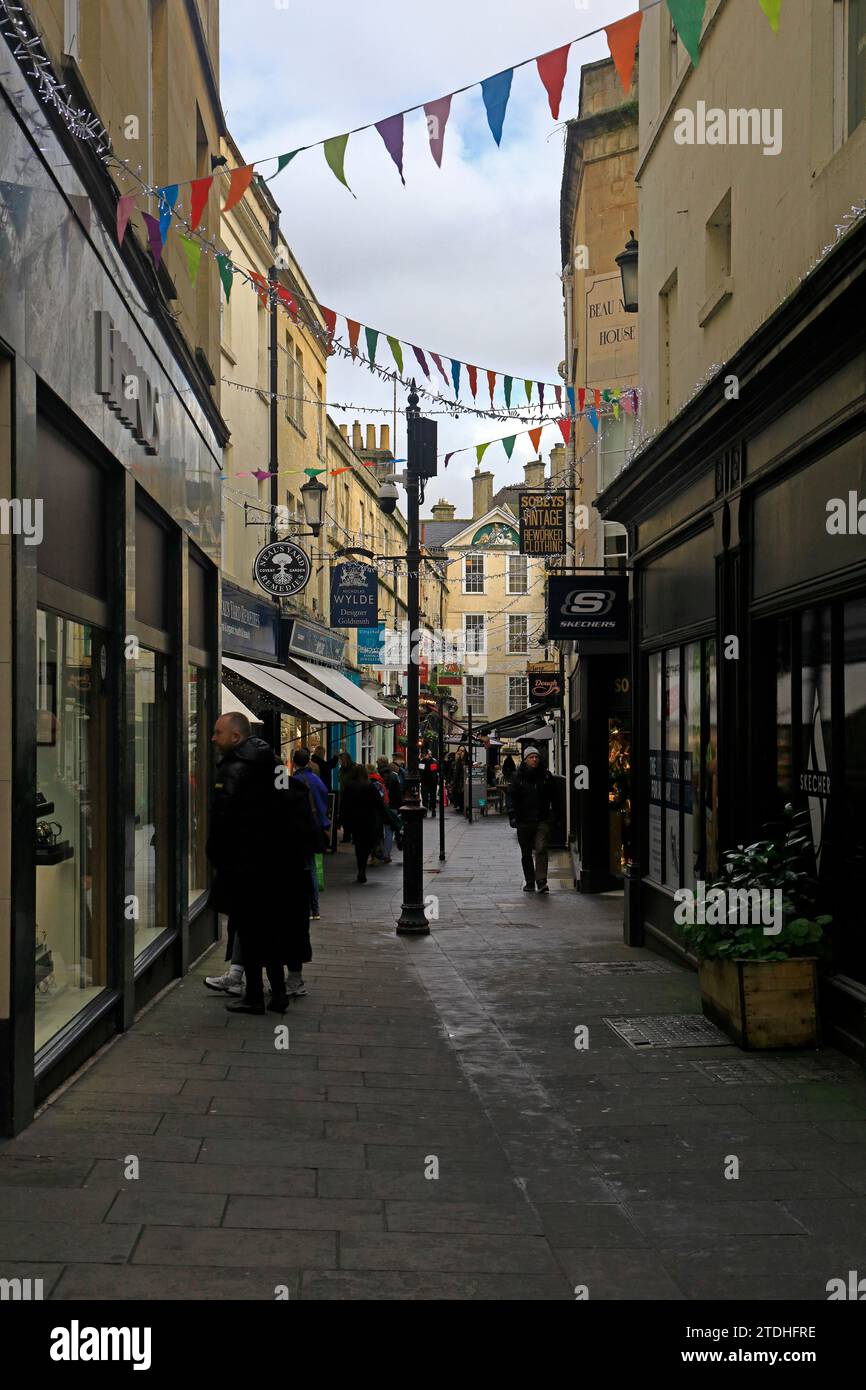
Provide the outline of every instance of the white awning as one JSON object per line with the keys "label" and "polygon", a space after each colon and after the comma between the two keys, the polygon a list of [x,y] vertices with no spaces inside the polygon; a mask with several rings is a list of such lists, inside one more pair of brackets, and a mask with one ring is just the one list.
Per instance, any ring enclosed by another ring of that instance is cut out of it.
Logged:
{"label": "white awning", "polygon": [[528,733],[516,736],[522,741],[546,741],[554,738],[554,730],[548,725],[544,725]]}
{"label": "white awning", "polygon": [[[318,723],[359,723],[358,711],[330,695],[323,693],[282,669],[224,657],[223,667],[295,712],[304,715]],[[362,716],[363,722],[370,722],[368,716]]]}
{"label": "white awning", "polygon": [[295,656],[292,662],[308,675],[325,686],[343,701],[353,706],[364,720],[373,720],[381,723],[394,724],[399,722],[399,717],[379,703],[377,699],[365,692],[345,675],[330,668],[313,663]]}
{"label": "white awning", "polygon": [[236,713],[244,714],[251,724],[261,725],[263,721],[256,715],[233,694],[226,685],[221,685],[221,714]]}

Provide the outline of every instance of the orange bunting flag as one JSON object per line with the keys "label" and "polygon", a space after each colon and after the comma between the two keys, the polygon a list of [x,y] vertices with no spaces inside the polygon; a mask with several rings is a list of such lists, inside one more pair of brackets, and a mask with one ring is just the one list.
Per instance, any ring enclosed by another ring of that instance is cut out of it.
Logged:
{"label": "orange bunting flag", "polygon": [[605,27],[609,50],[624,91],[627,96],[631,87],[638,40],[642,19],[642,11],[638,11],[612,24]]}
{"label": "orange bunting flag", "polygon": [[557,422],[563,437],[565,444],[568,445],[570,439],[571,427],[571,420],[567,417],[562,417]]}
{"label": "orange bunting flag", "polygon": [[360,329],[360,323],[347,318],[348,338],[353,360],[357,355],[358,349],[358,340]]}
{"label": "orange bunting flag", "polygon": [[537,455],[539,451],[541,437],[543,427],[537,427],[528,431],[529,436],[534,450]]}
{"label": "orange bunting flag", "polygon": [[227,199],[222,209],[223,213],[229,210],[241,201],[252,180],[255,167],[251,164],[232,170]]}
{"label": "orange bunting flag", "polygon": [[268,283],[260,274],[254,271],[250,271],[250,276],[256,288],[257,293],[261,303],[266,309],[268,306]]}
{"label": "orange bunting flag", "polygon": [[551,113],[554,119],[558,119],[561,99],[567,68],[571,44],[569,43],[536,59],[538,72],[547,92]]}
{"label": "orange bunting flag", "polygon": [[469,377],[470,387],[473,398],[475,400],[477,389],[477,368],[467,364],[467,370]]}
{"label": "orange bunting flag", "polygon": [[496,374],[494,371],[488,370],[486,374],[488,383],[491,407],[494,405],[494,395],[496,378]]}
{"label": "orange bunting flag", "polygon": [[190,216],[190,230],[194,233],[201,223],[203,214],[213,182],[213,175],[192,182],[191,187]]}
{"label": "orange bunting flag", "polygon": [[594,405],[596,410],[600,409],[601,403],[601,389],[594,389],[593,393],[594,399]]}

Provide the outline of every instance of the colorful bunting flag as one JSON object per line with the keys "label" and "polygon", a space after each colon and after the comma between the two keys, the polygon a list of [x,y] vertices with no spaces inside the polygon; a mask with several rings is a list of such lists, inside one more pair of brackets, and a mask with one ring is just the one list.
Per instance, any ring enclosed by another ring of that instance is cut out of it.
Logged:
{"label": "colorful bunting flag", "polygon": [[490,441],[476,445],[476,452],[477,466],[480,466],[484,453],[489,446]]}
{"label": "colorful bunting flag", "polygon": [[360,329],[360,322],[346,318],[349,342],[352,358],[355,359],[358,351],[358,340]]}
{"label": "colorful bunting flag", "polygon": [[397,168],[404,186],[405,186],[405,179],[403,175],[403,141],[404,119],[403,113],[398,113],[375,123],[375,128],[379,133],[389,153]]}
{"label": "colorful bunting flag", "polygon": [[557,403],[557,405],[561,410],[562,404],[562,388],[557,385],[554,388],[555,395]]}
{"label": "colorful bunting flag", "polygon": [[286,287],[278,285],[276,288],[277,296],[282,303],[293,320],[297,321],[298,313],[298,306],[295,300]]}
{"label": "colorful bunting flag", "polygon": [[610,53],[621,84],[626,95],[630,93],[637,47],[642,20],[642,12],[640,10],[604,28]]}
{"label": "colorful bunting flag", "polygon": [[601,403],[601,390],[597,388],[593,390],[594,405],[597,411],[600,407]]}
{"label": "colorful bunting flag", "polygon": [[504,120],[510,93],[513,76],[513,69],[508,69],[481,82],[482,95],[490,129],[498,146],[501,141]]}
{"label": "colorful bunting flag", "polygon": [[566,391],[570,406],[571,415],[573,416],[575,412],[575,391],[573,386],[567,386]]}
{"label": "colorful bunting flag", "polygon": [[440,355],[431,351],[430,356],[437,367],[447,386],[448,384],[448,377],[443,365]]}
{"label": "colorful bunting flag", "polygon": [[759,0],[762,9],[767,17],[774,32],[778,32],[780,19],[781,0]]}
{"label": "colorful bunting flag", "polygon": [[517,435],[513,435],[502,439],[502,443],[507,456],[510,459],[512,455]]}
{"label": "colorful bunting flag", "polygon": [[179,185],[175,184],[158,189],[157,193],[158,201],[160,234],[165,244],[174,206],[177,200],[179,189]]}
{"label": "colorful bunting flag", "polygon": [[699,60],[700,36],[702,27],[706,0],[666,0],[676,30],[691,59],[693,66],[697,67]]}
{"label": "colorful bunting flag", "polygon": [[221,212],[226,212],[239,203],[250,185],[254,172],[254,166],[250,164],[232,170],[227,198]]}
{"label": "colorful bunting flag", "polygon": [[211,175],[194,181],[191,185],[190,198],[190,217],[189,222],[190,228],[194,233],[201,223],[204,211],[215,176]]}
{"label": "colorful bunting flag", "polygon": [[229,301],[232,285],[234,272],[232,264],[228,256],[225,253],[219,252],[216,257],[218,264],[220,277],[222,282],[227,302]]}
{"label": "colorful bunting flag", "polygon": [[567,68],[571,44],[570,43],[539,57],[536,61],[538,73],[547,92],[551,113],[554,120],[558,119],[561,99]]}
{"label": "colorful bunting flag", "polygon": [[486,374],[487,376],[491,408],[494,404],[494,394],[495,390],[496,374],[494,371],[488,370]]}
{"label": "colorful bunting flag", "polygon": [[471,393],[474,400],[476,398],[477,388],[477,368],[467,364],[467,370],[469,378]]}
{"label": "colorful bunting flag", "polygon": [[344,168],[345,153],[349,137],[349,133],[331,138],[324,142],[324,152],[326,160],[333,173],[344,186],[352,192],[345,177]]}
{"label": "colorful bunting flag", "polygon": [[534,450],[537,455],[539,453],[541,436],[543,427],[537,427],[528,431],[529,436]]}
{"label": "colorful bunting flag", "polygon": [[538,383],[539,403],[540,409],[544,410],[543,409],[544,401],[544,383],[540,382]]}
{"label": "colorful bunting flag", "polygon": [[504,386],[504,394],[507,408],[510,408],[511,404],[511,398],[513,379],[511,376],[504,376],[503,382]]}
{"label": "colorful bunting flag", "polygon": [[453,457],[453,453],[458,451],[453,451],[445,455],[444,464],[444,468],[447,469],[449,461]]}
{"label": "colorful bunting flag", "polygon": [[268,283],[260,273],[250,270],[250,277],[255,287],[259,299],[264,308],[267,309],[269,302],[269,290]]}
{"label": "colorful bunting flag", "polygon": [[158,270],[161,259],[163,244],[159,220],[151,215],[143,212],[142,216],[146,225],[149,245],[155,268]]}
{"label": "colorful bunting flag", "polygon": [[531,403],[533,382],[526,378],[524,382],[526,395],[527,403]]}
{"label": "colorful bunting flag", "polygon": [[586,417],[589,421],[594,431],[598,432],[598,416],[596,410],[590,407],[586,412]]}
{"label": "colorful bunting flag", "polygon": [[460,368],[461,362],[451,359],[451,367],[452,379],[455,395],[459,395]]}
{"label": "colorful bunting flag", "polygon": [[187,262],[188,273],[191,284],[195,287],[201,258],[201,246],[199,242],[182,233],[178,233],[182,243]]}
{"label": "colorful bunting flag", "polygon": [[260,482],[276,475],[264,470],[253,470],[250,476],[252,476]]}
{"label": "colorful bunting flag", "polygon": [[274,174],[270,176],[266,181],[272,181],[289,163],[299,152],[297,149],[288,153],[283,154],[278,157],[278,166]]}
{"label": "colorful bunting flag", "polygon": [[571,432],[571,420],[567,417],[561,417],[557,422],[563,437],[564,443],[568,446]]}
{"label": "colorful bunting flag", "polygon": [[386,334],[389,346],[398,369],[398,372],[401,376],[403,372],[403,359],[401,343],[394,337]]}
{"label": "colorful bunting flag", "polygon": [[425,376],[429,381],[430,375],[429,369],[424,352],[416,346],[412,345],[413,352]]}
{"label": "colorful bunting flag", "polygon": [[578,402],[578,412],[583,415],[586,392],[585,388],[582,387],[577,390]]}
{"label": "colorful bunting flag", "polygon": [[118,201],[116,213],[116,225],[118,246],[122,247],[126,230],[135,202],[135,194],[127,194],[120,197]]}
{"label": "colorful bunting flag", "polygon": [[443,154],[445,131],[450,112],[452,94],[425,104],[424,109],[431,152],[437,166],[441,168]]}
{"label": "colorful bunting flag", "polygon": [[374,365],[379,334],[378,330],[373,329],[369,327],[365,327],[365,335],[367,346],[367,355],[370,363]]}
{"label": "colorful bunting flag", "polygon": [[327,349],[329,354],[331,353],[333,340],[335,334],[337,313],[335,311],[319,304],[320,311],[325,321],[328,332],[328,336]]}

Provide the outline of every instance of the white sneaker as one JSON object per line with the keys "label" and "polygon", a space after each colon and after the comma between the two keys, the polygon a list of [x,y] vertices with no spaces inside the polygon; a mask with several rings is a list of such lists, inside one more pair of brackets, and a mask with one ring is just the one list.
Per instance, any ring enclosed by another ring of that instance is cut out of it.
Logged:
{"label": "white sneaker", "polygon": [[220,976],[205,977],[204,982],[205,986],[212,990],[236,996],[243,995],[243,977],[228,972]]}
{"label": "white sneaker", "polygon": [[291,996],[303,996],[307,994],[306,986],[301,973],[296,973],[289,972],[287,977],[286,986],[287,993]]}

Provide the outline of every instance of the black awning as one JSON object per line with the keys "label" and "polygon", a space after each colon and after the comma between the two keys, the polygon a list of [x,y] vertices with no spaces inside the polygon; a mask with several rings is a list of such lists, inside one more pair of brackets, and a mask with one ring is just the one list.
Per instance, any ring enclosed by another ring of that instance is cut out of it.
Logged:
{"label": "black awning", "polygon": [[496,731],[497,736],[507,735],[513,738],[519,737],[521,733],[536,729],[544,720],[544,714],[550,707],[542,703],[537,703],[525,709],[476,727],[473,725],[473,738],[488,735]]}

